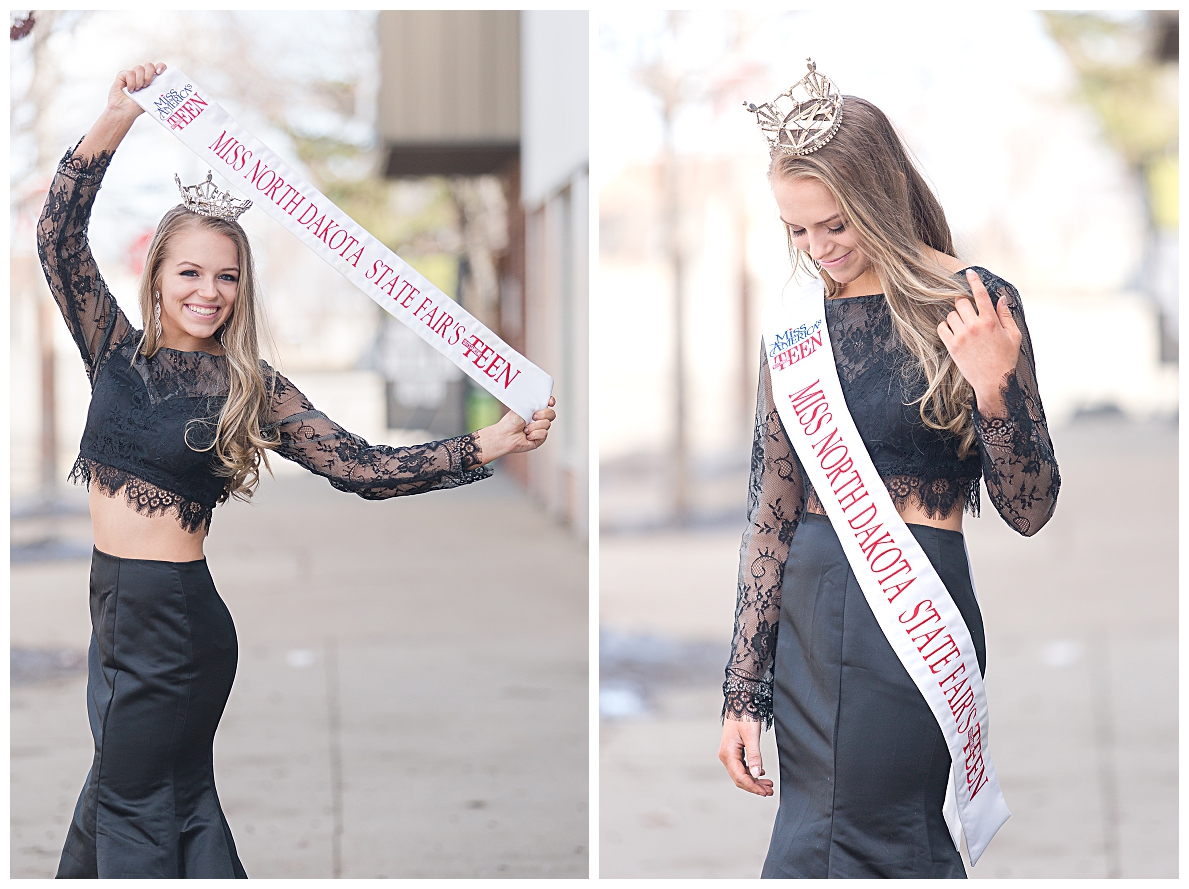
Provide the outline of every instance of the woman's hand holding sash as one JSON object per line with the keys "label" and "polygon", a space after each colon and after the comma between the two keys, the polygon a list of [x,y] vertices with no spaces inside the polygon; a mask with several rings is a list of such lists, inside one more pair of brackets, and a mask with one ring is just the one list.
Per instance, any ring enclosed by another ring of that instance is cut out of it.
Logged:
{"label": "woman's hand holding sash", "polygon": [[143,89],[167,69],[163,63],[147,63],[119,72],[109,92],[107,104],[96,124],[92,126],[74,152],[74,158],[90,158],[102,151],[112,152],[118,147],[136,119],[143,111],[139,104],[130,97],[131,92]]}

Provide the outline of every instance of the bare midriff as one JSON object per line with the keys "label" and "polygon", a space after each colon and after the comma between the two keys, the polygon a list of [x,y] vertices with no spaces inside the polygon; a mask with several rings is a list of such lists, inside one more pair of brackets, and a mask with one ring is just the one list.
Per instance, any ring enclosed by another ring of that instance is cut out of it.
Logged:
{"label": "bare midriff", "polygon": [[122,558],[177,562],[196,561],[204,558],[203,545],[207,530],[187,532],[172,514],[146,516],[136,511],[119,492],[115,497],[105,494],[93,484],[89,497],[95,547],[103,553]]}
{"label": "bare midriff", "polygon": [[[907,502],[897,507],[898,513],[906,523],[924,525],[936,528],[962,532],[962,509],[958,508],[951,515],[940,517],[931,517],[919,506],[911,502]],[[826,514],[816,497],[811,497],[806,509],[809,513],[826,516]]]}

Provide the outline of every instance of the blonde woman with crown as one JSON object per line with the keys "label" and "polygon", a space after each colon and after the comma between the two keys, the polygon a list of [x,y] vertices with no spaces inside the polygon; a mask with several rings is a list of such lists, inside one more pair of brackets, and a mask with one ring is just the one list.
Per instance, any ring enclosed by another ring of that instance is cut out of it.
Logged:
{"label": "blonde woman with crown", "polygon": [[[1019,294],[1006,280],[957,258],[946,216],[885,114],[864,99],[842,94],[810,64],[800,93],[791,92],[754,111],[771,147],[769,178],[795,269],[819,278],[829,344],[845,404],[890,501],[938,575],[967,628],[980,674],[986,667],[983,629],[962,535],[963,512],[978,515],[981,477],[995,510],[1023,536],[1037,533],[1053,513],[1060,481],[1037,385],[1033,354]],[[749,487],[748,524],[742,540],[733,645],[726,673],[720,758],[738,788],[764,797],[775,793],[759,748],[761,726],[775,724],[780,780],[778,812],[762,873],[763,877],[966,877],[963,861],[943,812],[952,759],[941,725],[869,606],[823,501],[812,482],[790,436],[809,413],[794,414],[773,392],[774,349],[762,357]]]}
{"label": "blonde woman with crown", "polygon": [[186,189],[186,203],[166,212],[150,245],[138,295],[144,331],[134,329],[103,282],[87,242],[88,220],[104,171],[141,110],[124,92],[142,89],[166,68],[149,63],[119,73],[98,121],[58,166],[38,227],[39,252],[48,282],[87,368],[93,393],[73,478],[88,484],[95,545],[89,586],[93,633],[89,652],[88,711],[95,744],[95,758],[75,810],[60,861],[58,877],[245,878],[213,781],[212,742],[237,669],[237,639],[230,615],[214,587],[202,550],[214,507],[231,497],[250,499],[269,451],[297,462],[337,488],[372,500],[468,485],[492,474],[487,464],[505,454],[533,450],[545,441],[555,411],[539,410],[528,423],[510,412],[496,425],[453,439],[407,448],[373,446],[336,425],[258,355],[259,312],[250,244],[236,218],[246,208],[220,192],[208,203]]}

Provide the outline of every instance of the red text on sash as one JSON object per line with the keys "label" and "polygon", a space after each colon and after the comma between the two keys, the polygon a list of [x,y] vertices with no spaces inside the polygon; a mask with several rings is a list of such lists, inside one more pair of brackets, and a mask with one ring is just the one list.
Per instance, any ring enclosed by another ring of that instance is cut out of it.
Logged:
{"label": "red text on sash", "polygon": [[[844,436],[833,422],[833,413],[818,379],[788,396],[804,436],[811,437],[810,451],[822,471],[863,556],[862,564],[852,564],[852,570],[869,572],[889,603],[904,608],[897,620],[932,676],[943,676],[937,684],[945,696],[957,733],[967,736],[963,748],[967,790],[972,800],[987,782],[983,757],[981,725],[974,694],[965,675],[966,667],[959,648],[930,598],[921,598],[911,605],[914,597],[907,592],[918,578],[918,570],[905,558],[891,531],[886,529],[879,510],[852,459]],[[783,354],[794,353],[811,342],[809,338]]]}

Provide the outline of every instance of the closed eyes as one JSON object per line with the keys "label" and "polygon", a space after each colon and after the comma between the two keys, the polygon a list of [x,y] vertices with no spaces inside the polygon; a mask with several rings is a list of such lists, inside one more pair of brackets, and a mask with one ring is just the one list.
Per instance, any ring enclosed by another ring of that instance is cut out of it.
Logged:
{"label": "closed eyes", "polygon": [[[845,229],[845,223],[840,223],[837,228],[833,228],[827,227],[827,231],[831,234],[836,235],[842,233]],[[796,229],[789,225],[789,231],[794,238],[805,235],[805,229]]]}

